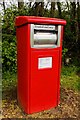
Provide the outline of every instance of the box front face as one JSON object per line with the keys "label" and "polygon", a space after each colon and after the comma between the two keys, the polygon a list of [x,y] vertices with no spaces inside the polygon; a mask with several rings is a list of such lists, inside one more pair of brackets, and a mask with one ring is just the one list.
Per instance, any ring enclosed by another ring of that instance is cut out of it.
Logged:
{"label": "box front face", "polygon": [[31,73],[30,90],[30,113],[37,112],[43,110],[50,109],[48,108],[55,107],[57,104],[57,93],[58,85],[57,87],[58,82],[58,78],[59,62],[59,50],[51,50],[47,51],[49,50],[43,51],[44,50],[40,51],[31,51]]}
{"label": "box front face", "polygon": [[58,93],[59,83],[59,76],[60,56],[60,49],[61,31],[61,26],[56,25],[37,25],[31,24],[30,29],[31,29],[30,34],[31,32],[30,36],[31,54],[30,63],[31,61],[31,66],[30,77],[31,75],[30,81],[29,102],[29,111],[30,113],[37,112],[43,110],[49,109],[49,108],[57,106],[58,102],[58,98],[59,92]]}

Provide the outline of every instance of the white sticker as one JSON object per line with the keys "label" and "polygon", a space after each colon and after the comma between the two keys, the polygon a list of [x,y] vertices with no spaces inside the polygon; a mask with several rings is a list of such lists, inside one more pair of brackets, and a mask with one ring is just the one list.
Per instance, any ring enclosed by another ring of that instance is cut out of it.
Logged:
{"label": "white sticker", "polygon": [[45,68],[52,68],[52,57],[46,57],[42,58],[38,58],[38,69]]}
{"label": "white sticker", "polygon": [[35,23],[34,28],[34,29],[45,30],[55,30],[55,25],[36,25]]}

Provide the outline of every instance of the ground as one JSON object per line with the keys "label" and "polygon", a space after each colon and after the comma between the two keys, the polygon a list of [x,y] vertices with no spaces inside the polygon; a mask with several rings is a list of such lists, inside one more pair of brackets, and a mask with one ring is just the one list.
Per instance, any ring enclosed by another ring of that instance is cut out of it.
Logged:
{"label": "ground", "polygon": [[8,78],[7,80],[6,76],[5,79],[4,83],[3,83],[5,87],[3,87],[3,100],[2,104],[3,103],[2,107],[3,109],[3,113],[2,111],[3,118],[76,118],[80,119],[80,87],[79,85],[80,79],[79,75],[75,72],[75,68],[63,68],[63,70],[61,80],[61,92],[60,97],[61,95],[60,103],[56,108],[52,108],[48,110],[43,111],[38,113],[33,113],[35,114],[28,115],[22,110],[18,104],[17,100],[17,96],[16,92],[17,93],[16,83],[13,79],[17,77],[12,77],[10,74],[10,76],[8,75],[9,80]]}

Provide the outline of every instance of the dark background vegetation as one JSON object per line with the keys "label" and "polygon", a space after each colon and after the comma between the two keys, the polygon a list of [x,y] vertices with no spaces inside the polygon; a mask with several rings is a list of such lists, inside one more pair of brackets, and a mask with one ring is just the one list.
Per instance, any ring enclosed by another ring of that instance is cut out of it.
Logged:
{"label": "dark background vegetation", "polygon": [[73,65],[79,66],[80,64],[80,7],[79,2],[75,3],[76,2],[67,2],[63,3],[59,2],[48,2],[47,1],[46,6],[44,2],[36,2],[32,4],[32,2],[29,2],[25,4],[24,2],[18,2],[18,6],[16,6],[10,3],[12,5],[6,7],[6,6],[5,2],[2,3],[4,14],[1,16],[3,17],[2,22],[2,38],[3,44],[2,42],[2,47],[3,55],[2,53],[3,61],[3,72],[8,71],[16,72],[16,53],[17,55],[16,48],[16,30],[14,25],[16,16],[23,15],[23,16],[26,15],[37,16],[52,17],[64,19],[67,21],[67,25],[65,26],[64,33],[63,50],[63,64],[66,65],[70,65],[75,64]]}

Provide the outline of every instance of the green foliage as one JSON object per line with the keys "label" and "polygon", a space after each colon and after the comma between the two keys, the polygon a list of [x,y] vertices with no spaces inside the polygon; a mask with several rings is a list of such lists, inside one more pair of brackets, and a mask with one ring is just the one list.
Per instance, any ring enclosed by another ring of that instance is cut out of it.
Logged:
{"label": "green foliage", "polygon": [[14,20],[16,15],[18,15],[17,12],[17,10],[15,6],[14,6],[10,8],[7,8],[5,11],[5,13],[3,18],[2,31],[2,51],[3,65],[3,72],[8,71],[8,70],[11,71],[15,72],[16,70],[16,37],[15,33]]}
{"label": "green foliage", "polygon": [[3,77],[2,85],[3,83],[2,89],[3,91],[10,90],[15,87],[16,87],[16,85],[17,79],[16,81],[17,78],[15,72],[14,74],[8,71],[6,72],[4,72]]}
{"label": "green foliage", "polygon": [[62,55],[63,57],[64,60],[66,56],[66,54],[68,51],[67,47],[66,49],[65,47],[62,52],[64,53]]}
{"label": "green foliage", "polygon": [[3,42],[2,45],[2,49],[3,55],[2,53],[3,63],[3,72],[7,71],[11,71],[16,72],[16,52],[17,54],[16,47],[16,35],[15,24],[14,20],[15,22],[15,17],[21,15],[27,15],[27,9],[24,5],[24,8],[20,10],[18,10],[18,8],[13,5],[14,6],[10,6],[12,7],[6,9],[5,12],[4,16],[3,17],[2,32],[2,38]]}
{"label": "green foliage", "polygon": [[15,36],[10,36],[9,34],[9,36],[5,34],[3,34],[3,43],[2,44],[3,48],[2,46],[3,54],[2,53],[3,61],[3,72],[7,71],[7,70],[11,71],[16,72],[16,40]]}
{"label": "green foliage", "polygon": [[72,89],[76,91],[80,91],[80,68],[79,67],[71,66],[70,67],[66,66],[67,67],[63,67],[62,70],[61,80],[61,84],[64,88],[65,87],[69,89]]}

